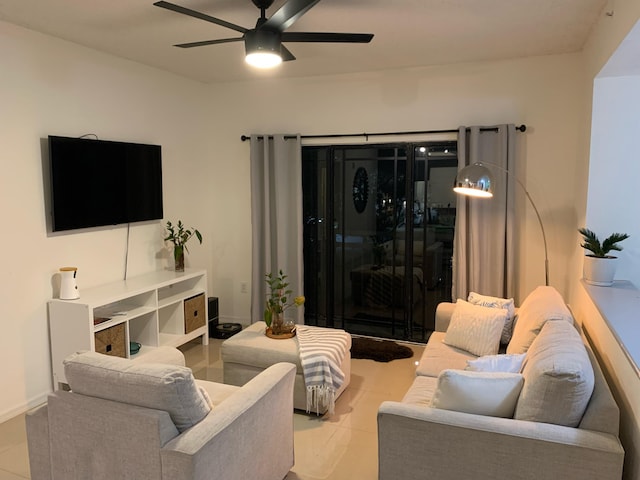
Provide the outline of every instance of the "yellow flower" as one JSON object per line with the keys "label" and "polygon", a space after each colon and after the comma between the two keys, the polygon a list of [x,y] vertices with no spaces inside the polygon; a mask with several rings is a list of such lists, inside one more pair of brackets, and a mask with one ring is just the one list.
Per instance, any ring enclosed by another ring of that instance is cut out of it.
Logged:
{"label": "yellow flower", "polygon": [[295,296],[294,302],[296,306],[300,306],[300,305],[304,304],[305,300],[305,297],[303,296],[297,296],[296,298]]}

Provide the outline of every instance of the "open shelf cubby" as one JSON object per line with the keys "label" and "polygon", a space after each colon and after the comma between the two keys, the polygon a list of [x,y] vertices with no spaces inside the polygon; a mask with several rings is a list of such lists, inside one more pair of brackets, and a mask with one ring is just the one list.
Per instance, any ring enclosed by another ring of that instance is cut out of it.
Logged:
{"label": "open shelf cubby", "polygon": [[[52,370],[54,389],[66,384],[62,361],[68,356],[80,350],[89,350],[129,358],[139,358],[158,346],[178,346],[201,336],[203,344],[208,344],[206,301],[202,302],[201,312],[193,312],[193,297],[206,299],[207,276],[205,270],[194,270],[188,269],[183,272],[159,271],[96,287],[82,290],[80,298],[75,300],[51,300],[48,305],[52,359]],[[133,356],[130,351],[130,342],[141,343],[141,350]],[[194,313],[200,316],[194,328],[193,317]]]}

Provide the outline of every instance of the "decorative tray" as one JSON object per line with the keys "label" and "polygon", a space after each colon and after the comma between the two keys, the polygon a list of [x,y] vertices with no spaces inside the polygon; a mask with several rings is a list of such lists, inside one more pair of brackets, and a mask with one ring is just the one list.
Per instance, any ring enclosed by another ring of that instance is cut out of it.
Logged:
{"label": "decorative tray", "polygon": [[292,338],[296,335],[296,331],[295,326],[291,332],[280,334],[273,334],[271,328],[267,327],[265,331],[266,336],[273,339],[287,339]]}

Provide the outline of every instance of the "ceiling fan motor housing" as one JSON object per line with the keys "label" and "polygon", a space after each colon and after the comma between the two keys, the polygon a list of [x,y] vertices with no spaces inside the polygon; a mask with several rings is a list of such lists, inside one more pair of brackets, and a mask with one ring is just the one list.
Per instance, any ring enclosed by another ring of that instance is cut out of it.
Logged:
{"label": "ceiling fan motor housing", "polygon": [[280,32],[262,29],[257,30],[249,30],[244,34],[246,54],[255,53],[275,53],[280,55],[281,49],[281,37]]}
{"label": "ceiling fan motor housing", "polygon": [[252,1],[256,7],[262,10],[266,10],[267,9],[272,5],[274,0],[252,0]]}

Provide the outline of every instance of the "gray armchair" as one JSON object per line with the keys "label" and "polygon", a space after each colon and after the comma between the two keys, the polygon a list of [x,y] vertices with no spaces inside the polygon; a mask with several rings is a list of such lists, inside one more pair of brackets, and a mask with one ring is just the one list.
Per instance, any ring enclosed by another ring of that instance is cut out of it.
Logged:
{"label": "gray armchair", "polygon": [[295,365],[280,363],[272,366],[241,387],[194,380],[190,370],[183,366],[139,363],[85,351],[65,360],[65,371],[71,391],[58,391],[49,395],[47,404],[28,413],[26,418],[29,455],[32,479],[93,479],[169,479],[280,480],[286,476],[294,462],[293,439],[293,391]]}

